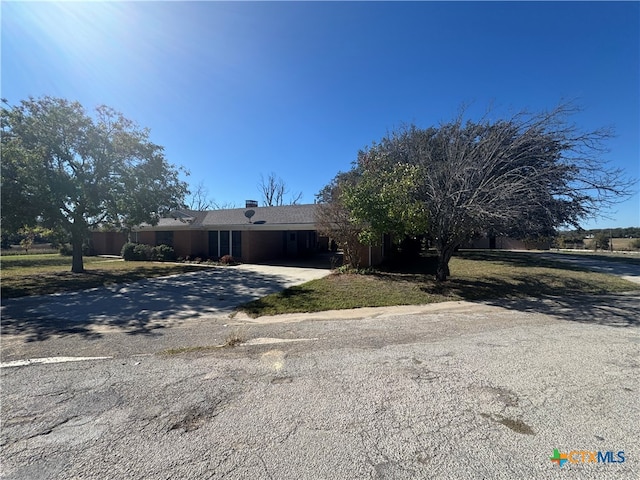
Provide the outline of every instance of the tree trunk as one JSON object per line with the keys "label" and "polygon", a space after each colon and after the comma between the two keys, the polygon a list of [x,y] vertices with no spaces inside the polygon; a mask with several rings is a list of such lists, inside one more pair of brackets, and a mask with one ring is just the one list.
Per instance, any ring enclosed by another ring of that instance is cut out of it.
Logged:
{"label": "tree trunk", "polygon": [[359,252],[357,251],[357,247],[352,246],[348,244],[343,245],[343,264],[349,265],[350,268],[357,269],[360,267],[360,261]]}
{"label": "tree trunk", "polygon": [[72,235],[71,243],[72,245],[72,266],[71,273],[84,273],[83,256],[83,240],[81,236],[76,235]]}
{"label": "tree trunk", "polygon": [[436,280],[439,282],[446,281],[448,276],[450,275],[449,265],[448,265],[451,258],[456,247],[452,245],[446,245],[444,246],[438,247],[438,261],[436,273]]}

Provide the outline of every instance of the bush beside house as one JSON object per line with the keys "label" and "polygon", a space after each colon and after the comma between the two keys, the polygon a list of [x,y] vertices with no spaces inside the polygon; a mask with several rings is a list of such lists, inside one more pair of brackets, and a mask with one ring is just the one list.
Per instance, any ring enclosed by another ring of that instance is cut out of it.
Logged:
{"label": "bush beside house", "polygon": [[122,258],[126,261],[171,261],[175,260],[175,254],[174,249],[170,246],[162,244],[154,247],[150,245],[129,242],[122,247],[121,254]]}

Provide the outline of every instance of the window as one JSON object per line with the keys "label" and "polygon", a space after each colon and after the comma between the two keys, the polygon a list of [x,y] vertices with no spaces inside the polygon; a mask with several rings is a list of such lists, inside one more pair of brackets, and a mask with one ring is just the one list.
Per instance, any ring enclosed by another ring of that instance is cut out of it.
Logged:
{"label": "window", "polygon": [[241,243],[241,231],[235,231],[231,232],[227,231],[208,231],[209,241],[209,256],[215,258],[219,258],[225,255],[231,254],[236,258],[240,258],[242,254]]}
{"label": "window", "polygon": [[222,256],[230,254],[230,244],[229,231],[220,231],[219,250],[219,256],[222,257]]}
{"label": "window", "polygon": [[163,245],[173,246],[173,231],[157,231],[156,234],[156,245],[160,245],[165,244]]}
{"label": "window", "polygon": [[242,255],[241,242],[241,232],[239,231],[233,231],[232,234],[232,256],[237,259],[240,259]]}

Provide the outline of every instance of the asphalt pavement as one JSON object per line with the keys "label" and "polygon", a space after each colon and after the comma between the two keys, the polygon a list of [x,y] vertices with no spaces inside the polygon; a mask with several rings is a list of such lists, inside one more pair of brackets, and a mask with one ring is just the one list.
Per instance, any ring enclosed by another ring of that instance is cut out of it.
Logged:
{"label": "asphalt pavement", "polygon": [[[490,305],[456,302],[403,313],[391,309],[369,310],[364,318],[299,316],[283,322],[269,321],[234,325],[229,328],[244,328],[245,344],[233,347],[149,354],[2,369],[2,479],[128,478],[133,479],[195,478],[216,479],[505,478],[639,478],[640,413],[638,371],[640,296],[629,295],[591,301],[592,317],[574,316],[561,304],[559,316],[553,315],[554,305],[540,305],[546,313],[533,312],[529,304]],[[568,463],[560,467],[549,460],[555,449],[568,454],[572,451],[623,452],[624,463]],[[610,322],[609,308],[618,308],[617,319]]]}
{"label": "asphalt pavement", "polygon": [[[31,331],[2,332],[1,478],[12,479],[130,478],[135,479],[195,478],[214,479],[379,479],[571,478],[640,478],[640,293],[588,297],[504,300],[489,303],[455,302],[431,305],[300,314],[252,319],[223,310],[171,320],[170,315],[145,329],[106,323],[88,332],[52,331],[40,338]],[[561,467],[551,459],[557,451],[568,458]],[[243,340],[234,347],[221,347],[231,337]]]}

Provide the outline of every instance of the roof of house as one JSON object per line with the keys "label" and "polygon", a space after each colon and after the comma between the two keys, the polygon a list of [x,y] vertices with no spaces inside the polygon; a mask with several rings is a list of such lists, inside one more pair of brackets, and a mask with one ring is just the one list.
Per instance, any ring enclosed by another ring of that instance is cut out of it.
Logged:
{"label": "roof of house", "polygon": [[[242,208],[237,209],[217,210],[207,212],[202,224],[205,226],[216,225],[242,225],[250,223],[257,224],[275,224],[279,225],[298,224],[315,224],[315,204],[309,205],[292,205],[268,207]],[[249,211],[256,213],[249,219],[245,214]]]}
{"label": "roof of house", "polygon": [[[137,228],[143,230],[157,230],[194,229],[213,230],[223,228],[230,228],[239,230],[278,229],[315,229],[315,213],[317,205],[313,204],[304,205],[290,205],[267,207],[240,208],[206,211],[178,210],[163,218],[154,226],[144,224]],[[246,212],[254,211],[253,215]]]}

